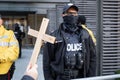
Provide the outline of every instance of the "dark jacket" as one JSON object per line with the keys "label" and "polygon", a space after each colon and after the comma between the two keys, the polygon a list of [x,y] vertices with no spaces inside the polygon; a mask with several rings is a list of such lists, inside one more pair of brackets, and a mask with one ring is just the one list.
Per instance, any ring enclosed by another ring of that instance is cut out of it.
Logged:
{"label": "dark jacket", "polygon": [[21,37],[22,33],[19,27],[15,27],[15,31],[14,32],[17,39],[17,40],[21,40]]}
{"label": "dark jacket", "polygon": [[[63,28],[63,24],[61,24],[60,28],[57,30],[52,34],[50,34],[56,37],[56,41],[55,44],[47,43],[46,42],[43,54],[43,68],[44,72],[45,80],[62,80],[58,77],[64,73],[64,59],[63,59],[64,57],[66,44],[64,39],[63,36],[65,34],[62,34],[62,31],[66,31]],[[82,77],[88,77],[97,75],[96,74],[96,51],[95,46],[88,32],[84,29],[80,28],[79,35],[82,39],[84,51],[84,57],[85,55],[84,62],[84,76]]]}
{"label": "dark jacket", "polygon": [[21,80],[34,80],[32,77],[25,75],[24,75]]}
{"label": "dark jacket", "polygon": [[17,39],[17,40],[21,41],[23,37],[24,38],[25,37],[25,33],[21,31],[19,25],[17,24],[15,24],[15,28],[14,33]]}

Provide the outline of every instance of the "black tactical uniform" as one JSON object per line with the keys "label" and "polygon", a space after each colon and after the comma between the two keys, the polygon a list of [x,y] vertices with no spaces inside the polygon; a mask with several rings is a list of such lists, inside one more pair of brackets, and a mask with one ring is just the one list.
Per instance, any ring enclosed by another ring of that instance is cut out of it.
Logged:
{"label": "black tactical uniform", "polygon": [[[45,80],[67,80],[79,78],[94,76],[96,75],[96,53],[95,46],[91,37],[87,31],[81,27],[76,25],[77,20],[77,16],[71,15],[72,12],[66,13],[64,11],[66,11],[71,7],[72,7],[71,11],[74,11],[74,12],[76,15],[75,11],[79,11],[78,10],[78,9],[75,5],[69,4],[68,4],[63,10],[63,14],[67,14],[69,15],[63,16],[63,20],[64,22],[60,25],[58,30],[54,31],[51,35],[56,37],[56,39],[55,44],[47,43],[45,45],[43,52],[43,68],[44,72]],[[75,10],[72,9],[74,8]]]}

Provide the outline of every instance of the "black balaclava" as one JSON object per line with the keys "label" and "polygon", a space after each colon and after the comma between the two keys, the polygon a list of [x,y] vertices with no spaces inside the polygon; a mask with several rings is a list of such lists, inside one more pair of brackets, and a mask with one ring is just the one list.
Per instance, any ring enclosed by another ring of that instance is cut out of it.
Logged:
{"label": "black balaclava", "polygon": [[75,31],[78,29],[77,24],[78,16],[68,15],[67,15],[63,17],[63,22],[64,20],[63,24],[64,23],[67,30],[70,31],[74,32]]}

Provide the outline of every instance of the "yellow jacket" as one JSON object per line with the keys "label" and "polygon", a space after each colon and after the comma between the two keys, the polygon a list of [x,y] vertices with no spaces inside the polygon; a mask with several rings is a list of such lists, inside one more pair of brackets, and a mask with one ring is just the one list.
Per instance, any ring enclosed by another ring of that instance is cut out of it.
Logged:
{"label": "yellow jacket", "polygon": [[87,26],[82,24],[82,26],[81,24],[82,28],[86,29],[91,37],[93,41],[95,44],[96,46],[96,39],[92,31],[86,27]]}
{"label": "yellow jacket", "polygon": [[6,30],[1,24],[0,29],[0,74],[6,74],[9,70],[12,64],[18,57],[19,51],[19,47],[17,39],[16,39],[12,30]]}

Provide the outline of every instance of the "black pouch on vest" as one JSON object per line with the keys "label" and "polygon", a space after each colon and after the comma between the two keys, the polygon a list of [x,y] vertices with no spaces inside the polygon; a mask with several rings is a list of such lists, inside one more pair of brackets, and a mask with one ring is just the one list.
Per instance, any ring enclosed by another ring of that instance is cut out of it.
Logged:
{"label": "black pouch on vest", "polygon": [[65,64],[68,68],[72,68],[71,69],[75,67],[76,63],[76,54],[69,54],[69,53],[65,55]]}
{"label": "black pouch on vest", "polygon": [[83,65],[83,57],[82,53],[77,53],[76,56],[77,57],[76,60],[77,64],[76,62],[76,68],[81,69]]}

